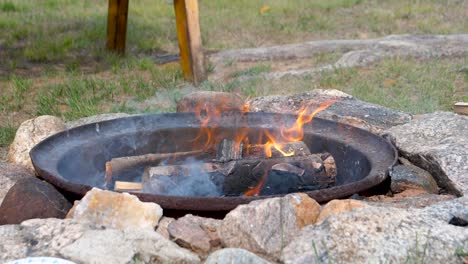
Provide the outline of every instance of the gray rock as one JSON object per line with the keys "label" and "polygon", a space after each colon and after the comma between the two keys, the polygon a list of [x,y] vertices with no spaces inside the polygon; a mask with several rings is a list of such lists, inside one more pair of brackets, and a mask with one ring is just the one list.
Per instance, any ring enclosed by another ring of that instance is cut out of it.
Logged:
{"label": "gray rock", "polygon": [[420,118],[404,125],[393,127],[387,131],[393,139],[401,155],[402,155],[417,166],[422,168],[431,173],[439,186],[448,192],[459,196],[468,194],[468,152],[468,117],[447,112],[437,112],[430,114],[424,115]]}
{"label": "gray rock", "polygon": [[187,248],[201,255],[205,255],[211,251],[219,248],[221,242],[217,230],[223,221],[220,220],[200,217],[189,214],[170,223],[167,229],[172,240],[182,247]]}
{"label": "gray rock", "polygon": [[26,121],[21,124],[16,133],[15,138],[10,147],[8,157],[8,161],[16,164],[20,164],[32,170],[34,170],[29,154],[29,151],[37,144],[46,138],[60,132],[65,129],[65,125],[61,119],[57,117],[44,115],[46,116],[40,116]]}
{"label": "gray rock", "polygon": [[101,264],[111,263],[178,263],[182,264],[189,263],[200,263],[199,257],[185,249],[180,248],[172,242],[164,238],[159,234],[153,231],[138,229],[121,231],[109,229],[110,230],[93,230],[87,231],[78,239],[73,243],[61,249],[60,254],[70,260],[82,263],[103,263]]}
{"label": "gray rock", "polygon": [[420,168],[413,165],[400,165],[393,167],[389,174],[391,178],[391,185],[390,187],[393,193],[399,193],[407,189],[412,188],[419,188],[423,189],[429,193],[438,193],[438,188],[437,184],[431,174],[424,170]]}
{"label": "gray rock", "polygon": [[175,220],[174,218],[163,216],[159,222],[157,227],[156,232],[157,232],[167,239],[170,239],[170,236],[168,230],[167,230],[169,225]]}
{"label": "gray rock", "polygon": [[413,208],[423,208],[441,202],[452,200],[456,198],[456,196],[450,195],[443,195],[424,193],[426,192],[421,193],[421,192],[414,195],[414,193],[406,194],[407,190],[392,197],[381,195],[369,197],[365,199],[369,204],[377,206],[387,207],[406,208],[404,209]]}
{"label": "gray rock", "polygon": [[0,162],[0,206],[4,198],[9,189],[19,180],[25,178],[34,176],[34,172],[27,168],[23,166],[15,164],[9,163]]}
{"label": "gray rock", "polygon": [[241,205],[226,215],[221,226],[218,231],[222,242],[226,247],[233,247],[242,248],[261,255],[265,255],[272,259],[278,258],[283,247],[287,245],[300,231],[305,226],[315,223],[320,211],[320,205],[311,198],[305,194],[290,194],[281,198],[276,198],[254,201],[246,205]]}
{"label": "gray rock", "polygon": [[60,257],[59,250],[63,247],[72,243],[76,240],[81,237],[84,232],[90,228],[71,220],[64,220],[51,218],[49,219],[33,219],[25,221],[19,225],[6,225],[0,226],[0,237],[2,237],[2,241],[0,244],[0,263],[4,263],[8,261],[28,257],[37,257],[41,256]]}
{"label": "gray rock", "polygon": [[262,258],[246,250],[238,248],[226,248],[214,252],[206,259],[205,264],[230,264],[234,263],[239,264],[268,264],[269,262]]}
{"label": "gray rock", "polygon": [[124,113],[110,113],[106,114],[101,114],[93,116],[86,117],[71,121],[65,123],[66,129],[71,129],[80,126],[92,123],[100,122],[114,119],[124,117],[130,116],[130,114]]}
{"label": "gray rock", "polygon": [[468,244],[468,228],[448,224],[453,215],[462,212],[468,212],[468,198],[464,197],[450,201],[439,203],[423,209],[410,209],[406,210],[394,208],[369,206],[342,213],[329,218],[319,225],[312,225],[304,228],[296,238],[283,250],[282,259],[285,263],[326,263],[330,261],[334,263],[425,263],[463,263],[463,259],[455,254],[456,249],[465,248]]}
{"label": "gray rock", "polygon": [[42,256],[58,257],[71,260],[77,263],[200,263],[198,256],[178,246],[152,230],[136,229],[119,230],[107,229],[95,229],[88,225],[67,219],[63,220],[57,219],[32,219],[24,222],[20,225],[10,225],[0,226],[0,236],[3,240],[0,244],[0,263],[27,257]]}
{"label": "gray rock", "polygon": [[347,94],[336,90],[325,90],[317,89],[306,93],[283,96],[267,96],[254,98],[247,103],[250,107],[250,110],[256,112],[269,112],[294,113],[302,107],[311,104],[312,109],[316,108],[322,103],[331,100],[337,100],[331,106],[317,114],[317,117],[355,126],[372,132],[378,133],[393,126],[404,124],[408,122],[412,119],[411,115],[398,111],[358,100]]}

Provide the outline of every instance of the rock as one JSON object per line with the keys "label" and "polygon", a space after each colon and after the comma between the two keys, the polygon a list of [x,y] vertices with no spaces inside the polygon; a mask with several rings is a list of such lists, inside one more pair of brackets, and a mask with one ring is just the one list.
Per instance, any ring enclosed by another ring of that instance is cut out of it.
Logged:
{"label": "rock", "polygon": [[447,112],[437,112],[431,114],[423,115],[422,117],[407,124],[390,128],[387,132],[393,140],[401,155],[410,161],[415,165],[427,171],[434,176],[434,178],[439,186],[448,193],[459,196],[468,194],[468,158],[468,116],[463,116]]}
{"label": "rock", "polygon": [[378,206],[387,206],[401,208],[423,208],[440,202],[447,201],[457,198],[452,195],[444,195],[430,194],[420,189],[409,189],[391,196],[381,195],[377,195],[365,198],[365,200],[368,204]]}
{"label": "rock", "polygon": [[393,193],[399,193],[407,189],[415,188],[419,188],[423,189],[429,193],[438,194],[438,188],[437,184],[431,174],[424,170],[420,168],[413,165],[397,165],[390,170],[389,174],[391,178],[391,183],[390,187]]}
{"label": "rock", "polygon": [[169,224],[168,231],[171,239],[180,246],[187,248],[201,255],[205,255],[214,249],[218,248],[221,244],[220,239],[217,233],[217,230],[221,224],[221,220],[200,217],[189,214]]}
{"label": "rock", "polygon": [[258,97],[250,100],[247,104],[252,112],[267,112],[294,113],[302,107],[310,104],[314,107],[318,107],[322,103],[331,100],[338,100],[326,109],[317,114],[317,117],[342,123],[354,126],[376,133],[378,133],[393,126],[404,124],[408,122],[412,119],[411,115],[405,113],[355,99],[352,96],[336,90],[326,90],[316,89],[309,92],[298,94],[283,96],[278,95]]}
{"label": "rock", "polygon": [[104,226],[118,229],[133,228],[144,228],[152,230],[156,227],[163,214],[162,208],[157,203],[141,202],[136,196],[125,193],[120,193],[102,190],[94,188],[84,196],[80,202],[75,203],[67,218],[72,218],[78,221],[93,224],[97,226]]}
{"label": "rock", "polygon": [[50,184],[35,177],[27,177],[17,181],[13,187],[9,190],[0,206],[0,224],[18,224],[25,220],[36,218],[64,218],[71,207],[71,203],[59,192]]}
{"label": "rock", "polygon": [[8,157],[8,161],[13,163],[20,164],[32,170],[34,170],[29,154],[29,151],[37,144],[46,138],[59,132],[65,129],[64,123],[59,117],[47,116],[40,116],[23,122],[18,129],[14,140],[10,147]]}
{"label": "rock", "polygon": [[66,129],[71,129],[80,126],[92,123],[102,122],[104,121],[125,117],[130,116],[130,114],[124,113],[108,113],[106,114],[102,114],[86,117],[71,121],[65,123]]}
{"label": "rock", "polygon": [[283,197],[254,201],[246,205],[241,205],[226,215],[219,229],[219,233],[223,244],[227,247],[236,247],[243,248],[252,252],[268,256],[272,258],[278,258],[283,247],[289,243],[303,227],[315,223],[321,206],[314,200],[305,194],[290,194]]}
{"label": "rock", "polygon": [[197,255],[179,247],[174,243],[164,238],[154,231],[146,229],[129,229],[125,230],[103,229],[95,229],[91,226],[71,219],[60,220],[56,219],[32,219],[24,222],[20,225],[10,225],[0,226],[0,236],[3,240],[0,244],[0,263],[26,257],[43,256],[57,257],[71,260],[78,263],[201,263]]}
{"label": "rock", "polygon": [[4,198],[9,189],[19,180],[25,178],[34,176],[34,172],[27,168],[23,166],[9,163],[0,162],[0,206]]}
{"label": "rock", "polygon": [[196,112],[202,110],[209,109],[210,112],[215,110],[222,112],[236,110],[241,112],[244,108],[244,102],[242,98],[238,95],[233,93],[222,92],[206,91],[198,91],[186,95],[179,100],[177,104],[177,112]]}
{"label": "rock", "polygon": [[350,199],[346,199],[348,200],[332,200],[322,207],[321,211],[317,219],[317,223],[320,223],[330,216],[338,214],[347,211],[366,206],[366,204],[367,203],[356,200]]}
{"label": "rock", "polygon": [[229,264],[233,263],[240,264],[268,264],[269,262],[262,258],[246,250],[238,248],[225,248],[216,251],[209,255],[204,264]]}
{"label": "rock", "polygon": [[176,220],[174,218],[163,216],[159,222],[157,227],[156,232],[157,232],[167,239],[170,239],[170,236],[168,230],[167,231],[169,224]]}
{"label": "rock", "polygon": [[20,225],[6,225],[0,226],[0,237],[2,237],[2,241],[0,244],[0,263],[4,263],[8,261],[29,257],[49,256],[50,257],[61,257],[58,252],[62,247],[72,243],[77,239],[81,237],[84,232],[89,229],[89,227],[68,219],[64,220],[60,219],[51,218],[47,219],[33,219],[22,222]]}
{"label": "rock", "polygon": [[188,263],[200,263],[199,257],[185,249],[180,248],[172,242],[164,238],[159,234],[151,230],[139,229],[127,229],[122,231],[109,229],[107,230],[94,230],[86,231],[81,237],[71,244],[64,247],[60,250],[60,254],[67,258],[77,262],[86,263],[179,263],[183,264]]}
{"label": "rock", "polygon": [[433,205],[423,209],[403,209],[369,206],[335,215],[327,219],[323,223],[305,227],[300,233],[283,251],[281,259],[284,263],[364,263],[420,263],[423,259],[425,263],[463,263],[462,259],[454,253],[459,248],[465,248],[468,243],[468,228],[448,224],[454,213],[468,211],[468,198],[464,197],[458,199]]}

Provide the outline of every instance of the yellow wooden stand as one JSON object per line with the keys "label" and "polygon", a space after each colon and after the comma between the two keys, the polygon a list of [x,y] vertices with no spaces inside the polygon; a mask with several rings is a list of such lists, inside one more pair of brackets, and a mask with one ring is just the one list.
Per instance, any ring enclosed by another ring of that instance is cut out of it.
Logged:
{"label": "yellow wooden stand", "polygon": [[[206,79],[206,74],[204,56],[202,48],[198,8],[198,0],[174,0],[174,5],[176,17],[177,32],[179,43],[181,65],[184,77],[197,85]],[[125,50],[128,10],[128,0],[109,0],[107,30],[107,41],[106,45],[108,49],[123,54]]]}

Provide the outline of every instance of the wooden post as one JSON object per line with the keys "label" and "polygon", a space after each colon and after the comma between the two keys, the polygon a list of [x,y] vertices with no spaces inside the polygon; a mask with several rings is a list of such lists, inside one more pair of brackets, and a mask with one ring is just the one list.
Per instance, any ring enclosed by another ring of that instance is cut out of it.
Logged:
{"label": "wooden post", "polygon": [[174,0],[174,6],[175,10],[177,31],[180,51],[181,65],[184,77],[189,80],[193,81],[194,84],[197,85],[206,79],[206,72],[204,62],[204,56],[202,48],[199,20],[198,4],[198,0]]}
{"label": "wooden post", "polygon": [[106,47],[111,50],[121,53],[125,53],[126,31],[127,27],[128,7],[128,0],[109,0],[108,12],[107,31],[107,40]]}

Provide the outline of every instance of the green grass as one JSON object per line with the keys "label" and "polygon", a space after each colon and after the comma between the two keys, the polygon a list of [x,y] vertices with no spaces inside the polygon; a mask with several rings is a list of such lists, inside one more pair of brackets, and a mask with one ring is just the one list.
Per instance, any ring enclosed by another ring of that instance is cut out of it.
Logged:
{"label": "green grass", "polygon": [[[155,63],[154,56],[163,53],[178,53],[178,47],[172,1],[130,0],[126,57],[104,51],[107,19],[107,1],[81,0],[0,0],[0,145],[6,145],[11,141],[15,129],[24,119],[43,114],[57,115],[67,120],[100,113],[120,111],[131,112],[174,111],[174,101],[181,97],[187,84],[182,79],[180,68],[177,64],[160,66]],[[201,29],[204,48],[209,51],[213,50],[273,45],[323,39],[380,37],[389,34],[418,33],[466,33],[468,24],[465,18],[468,2],[431,0],[422,1],[416,0],[397,1],[391,0],[279,0],[263,1],[259,0],[215,1],[199,0]],[[315,88],[340,89],[364,100],[415,113],[449,110],[453,101],[467,101],[467,73],[457,71],[458,67],[467,66],[466,58],[452,60],[432,60],[425,62],[414,60],[386,60],[372,67],[325,73],[317,79],[308,77],[290,78],[272,82],[263,79],[261,75],[279,69],[276,62],[248,65],[233,71],[228,79],[222,82],[205,81],[200,89],[242,93],[246,97],[307,91]],[[139,108],[133,104],[143,103],[158,90],[167,91],[169,103]],[[336,60],[341,54],[320,54],[309,62],[314,65],[326,64]],[[229,61],[224,66],[233,68],[237,62]],[[215,69],[208,62],[208,70],[211,74]],[[265,5],[269,7],[268,12],[260,12]]]}
{"label": "green grass", "polygon": [[16,130],[16,128],[11,126],[5,126],[7,127],[0,126],[0,147],[4,147],[9,145],[13,140],[15,136]]}
{"label": "green grass", "polygon": [[468,251],[464,250],[463,247],[460,247],[456,249],[455,254],[460,257],[468,257]]}
{"label": "green grass", "polygon": [[269,65],[257,65],[247,69],[234,72],[234,73],[230,76],[235,78],[243,76],[257,76],[263,73],[267,72],[271,70],[271,66]]}
{"label": "green grass", "polygon": [[429,113],[439,110],[451,111],[453,103],[460,101],[468,101],[467,74],[457,70],[467,63],[467,58],[442,60],[436,59],[423,61],[402,59],[389,59],[367,69],[347,69],[323,74],[319,82],[320,88],[329,88],[338,89],[351,94],[360,99],[415,114]]}

